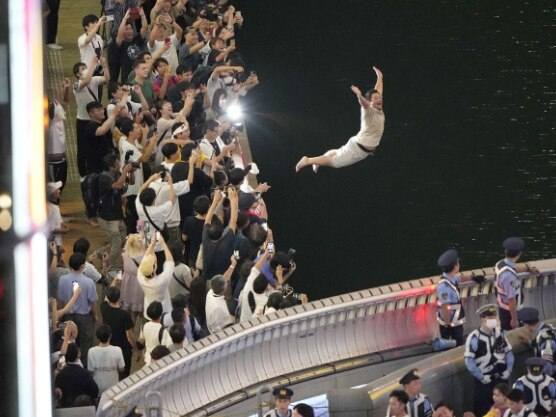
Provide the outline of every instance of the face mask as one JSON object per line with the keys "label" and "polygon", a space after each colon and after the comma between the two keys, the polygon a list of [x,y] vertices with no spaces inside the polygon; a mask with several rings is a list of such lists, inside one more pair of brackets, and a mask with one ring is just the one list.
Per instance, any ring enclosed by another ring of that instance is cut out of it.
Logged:
{"label": "face mask", "polygon": [[223,78],[224,83],[228,85],[232,84],[234,80],[235,79],[231,76],[230,76]]}
{"label": "face mask", "polygon": [[496,328],[498,323],[497,319],[486,319],[485,324],[486,327],[490,329],[492,329]]}
{"label": "face mask", "polygon": [[78,72],[78,76],[79,76],[83,78],[84,78],[88,75],[87,74],[88,69],[86,69],[82,70],[79,74]]}

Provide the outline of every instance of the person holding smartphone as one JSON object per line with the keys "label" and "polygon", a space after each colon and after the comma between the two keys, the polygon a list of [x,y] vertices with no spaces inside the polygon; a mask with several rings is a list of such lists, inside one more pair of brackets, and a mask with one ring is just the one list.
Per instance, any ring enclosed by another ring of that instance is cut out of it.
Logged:
{"label": "person holding smartphone", "polygon": [[62,321],[72,320],[77,326],[78,332],[76,342],[81,350],[85,367],[88,349],[93,346],[93,339],[94,323],[97,319],[96,303],[98,298],[94,281],[82,274],[85,267],[86,258],[84,254],[80,253],[75,253],[69,258],[70,273],[62,276],[59,281],[57,295],[57,299],[60,306],[65,307],[71,300],[78,287],[80,291],[73,305],[66,314],[62,317]]}

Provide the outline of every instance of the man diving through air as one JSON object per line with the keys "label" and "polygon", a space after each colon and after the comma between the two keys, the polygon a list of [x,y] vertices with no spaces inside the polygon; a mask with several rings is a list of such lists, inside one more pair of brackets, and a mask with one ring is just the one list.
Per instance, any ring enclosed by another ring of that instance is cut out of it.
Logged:
{"label": "man diving through air", "polygon": [[350,138],[348,142],[339,149],[330,150],[321,156],[313,157],[303,156],[296,166],[296,173],[306,166],[312,165],[315,174],[320,166],[326,166],[336,168],[345,167],[356,163],[373,154],[378,146],[380,142],[384,129],[384,125],[385,117],[382,108],[383,76],[379,68],[373,67],[377,76],[377,80],[374,89],[369,91],[363,96],[358,87],[352,85],[351,89],[357,97],[361,107],[361,127],[357,135]]}

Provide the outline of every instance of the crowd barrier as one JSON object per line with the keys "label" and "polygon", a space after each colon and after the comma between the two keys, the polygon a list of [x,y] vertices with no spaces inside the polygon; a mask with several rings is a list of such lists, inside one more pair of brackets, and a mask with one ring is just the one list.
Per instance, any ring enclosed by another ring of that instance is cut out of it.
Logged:
{"label": "crowd barrier", "polygon": [[[316,301],[235,325],[186,347],[133,374],[103,393],[96,416],[125,416],[134,405],[144,410],[147,405],[144,400],[149,392],[161,393],[164,415],[206,415],[229,404],[233,397],[238,401],[255,392],[257,386],[271,382],[303,370],[314,369],[348,359],[429,342],[437,335],[435,287],[440,277],[436,276],[351,293]],[[544,317],[556,317],[555,295],[556,259],[529,262],[541,271],[540,275],[520,274],[525,291],[525,304],[537,306]],[[472,272],[487,275],[487,282],[480,285],[470,282],[461,285],[463,304],[468,313],[465,328],[466,333],[478,326],[478,320],[473,313],[480,305],[495,301],[492,268]]]}

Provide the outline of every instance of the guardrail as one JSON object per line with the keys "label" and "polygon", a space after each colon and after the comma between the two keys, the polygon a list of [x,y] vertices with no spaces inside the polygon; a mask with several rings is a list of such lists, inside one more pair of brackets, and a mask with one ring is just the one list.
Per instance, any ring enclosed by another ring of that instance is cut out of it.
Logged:
{"label": "guardrail", "polygon": [[[227,328],[168,356],[138,371],[105,392],[97,411],[98,416],[123,416],[134,406],[145,409],[145,396],[150,391],[159,391],[162,395],[163,408],[167,416],[186,415],[201,411],[205,406],[273,379],[303,370],[382,351],[428,342],[437,335],[435,287],[440,277],[436,276],[350,293],[298,306]],[[534,276],[524,273],[521,277],[526,294],[525,304],[537,306],[546,317],[556,317],[555,286],[556,259],[529,263],[539,268],[542,274]],[[479,325],[473,311],[487,302],[495,302],[493,286],[493,268],[472,271],[487,275],[488,281],[480,286],[472,283],[461,285],[463,303],[468,312],[465,333]]]}

